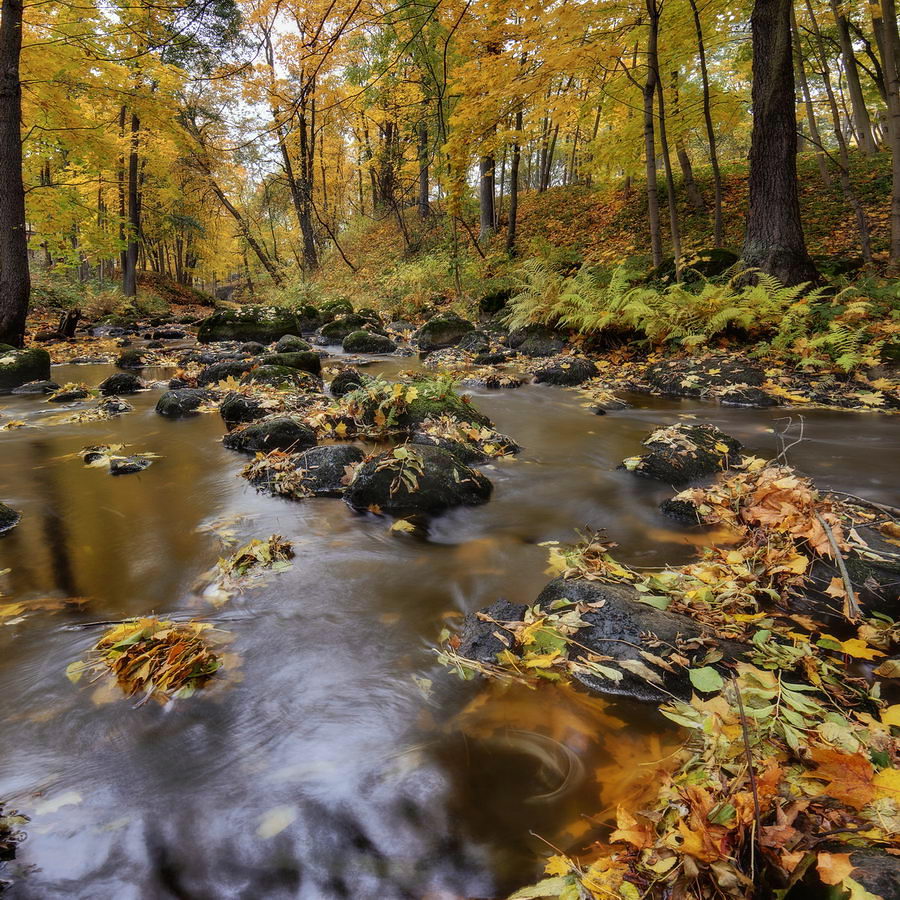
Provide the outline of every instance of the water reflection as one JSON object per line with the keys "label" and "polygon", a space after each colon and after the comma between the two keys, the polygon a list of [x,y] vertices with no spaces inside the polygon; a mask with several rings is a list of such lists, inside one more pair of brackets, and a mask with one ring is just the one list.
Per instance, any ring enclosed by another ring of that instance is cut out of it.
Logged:
{"label": "water reflection", "polygon": [[[291,502],[258,494],[236,476],[245,460],[221,447],[222,423],[213,415],[172,422],[154,415],[155,391],[134,397],[135,412],[112,421],[25,428],[0,434],[0,499],[24,511],[23,523],[0,541],[1,590],[18,598],[84,596],[89,604],[33,614],[0,630],[0,795],[33,818],[18,863],[28,871],[10,891],[15,898],[179,897],[450,898],[499,896],[530,877],[543,840],[574,850],[607,827],[622,791],[637,790],[668,748],[659,726],[579,695],[500,694],[442,680],[428,647],[447,620],[497,599],[532,600],[546,580],[544,540],[567,540],[583,525],[606,529],[631,564],[658,565],[690,559],[699,532],[678,530],[656,508],[671,490],[615,469],[652,427],[695,416],[714,422],[764,456],[775,452],[779,412],[724,409],[695,402],[640,399],[641,408],[593,417],[574,393],[537,385],[513,391],[475,393],[475,402],[524,448],[521,458],[487,466],[496,493],[487,506],[453,512],[434,521],[427,540],[394,537],[383,520],[353,514],[338,500]],[[233,633],[242,678],[223,691],[165,709],[150,703],[140,709],[68,683],[63,670],[97,639],[97,622],[150,613],[203,617]],[[791,462],[826,485],[888,502],[900,467],[900,437],[891,418],[819,411],[806,414],[805,439],[791,451]],[[215,610],[193,588],[224,550],[211,522],[229,520],[237,541],[279,533],[296,544],[295,567]],[[118,479],[71,456],[86,444],[121,443],[162,455],[147,471]],[[3,397],[2,412],[39,424],[49,408],[39,397]],[[55,380],[100,383],[109,367],[59,367]],[[387,373],[410,367],[405,361],[381,364]]]}

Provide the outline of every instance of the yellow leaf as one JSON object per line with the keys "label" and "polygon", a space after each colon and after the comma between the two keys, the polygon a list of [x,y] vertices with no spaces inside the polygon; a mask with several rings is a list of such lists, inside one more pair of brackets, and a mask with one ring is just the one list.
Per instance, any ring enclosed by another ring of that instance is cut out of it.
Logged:
{"label": "yellow leaf", "polygon": [[340,422],[334,429],[334,433],[339,437],[345,437],[347,433],[347,424],[344,422]]}
{"label": "yellow leaf", "polygon": [[524,665],[528,668],[549,668],[560,655],[559,650],[554,650],[547,653],[541,654],[528,655],[523,658]]}
{"label": "yellow leaf", "polygon": [[891,726],[900,727],[900,705],[892,705],[881,713],[881,719],[884,724]]}
{"label": "yellow leaf", "polygon": [[876,798],[887,797],[896,801],[900,801],[900,769],[896,768],[887,768],[876,774],[872,781],[876,789]]}
{"label": "yellow leaf", "polygon": [[548,875],[567,875],[571,870],[571,864],[565,856],[555,855],[549,858],[545,866],[544,872]]}
{"label": "yellow leaf", "polygon": [[[871,660],[879,656],[886,656],[884,652],[870,647],[863,641],[857,638],[854,638],[841,642],[842,651],[855,658]],[[899,716],[897,724],[900,724],[900,718]],[[900,706],[896,707],[900,712]]]}
{"label": "yellow leaf", "polygon": [[399,519],[392,524],[390,529],[392,532],[411,533],[416,530],[415,525],[404,519]]}
{"label": "yellow leaf", "polygon": [[855,867],[851,861],[850,853],[834,853],[820,852],[817,856],[817,870],[820,878],[825,885],[838,885],[851,874]]}

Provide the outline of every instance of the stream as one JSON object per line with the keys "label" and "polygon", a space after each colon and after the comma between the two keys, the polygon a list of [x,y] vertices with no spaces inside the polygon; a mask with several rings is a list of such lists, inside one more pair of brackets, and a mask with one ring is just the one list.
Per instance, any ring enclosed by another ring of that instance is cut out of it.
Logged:
{"label": "stream", "polygon": [[[0,801],[30,817],[4,898],[154,900],[158,898],[266,898],[416,900],[501,897],[535,877],[550,846],[578,849],[595,827],[583,814],[600,811],[665,748],[667,734],[651,709],[620,709],[571,690],[488,687],[447,677],[432,649],[442,628],[500,597],[530,603],[548,580],[546,540],[572,541],[583,526],[604,529],[619,546],[617,557],[637,567],[685,563],[705,540],[701,531],[675,525],[657,510],[672,488],[615,469],[655,426],[693,419],[712,422],[744,443],[746,452],[774,457],[789,416],[797,438],[797,411],[732,409],[701,401],[634,397],[635,408],[596,417],[574,390],[528,384],[516,390],[468,390],[475,405],[524,448],[520,456],[481,467],[495,485],[491,502],[434,518],[426,539],[390,533],[388,519],[354,514],[340,499],[287,500],[260,493],[237,475],[248,458],[222,448],[223,423],[217,413],[170,421],[154,413],[158,390],[129,397],[136,410],[110,421],[41,425],[41,419],[67,411],[36,396],[0,396],[0,413],[36,425],[0,433],[0,500],[23,512],[21,523],[0,541],[0,590],[8,601],[79,597],[87,603],[0,622]],[[167,705],[134,703],[95,685],[71,685],[64,671],[99,638],[103,622],[151,613],[213,622],[230,633],[241,664],[225,689]],[[789,462],[819,485],[891,504],[900,474],[900,430],[894,417],[824,410],[803,411],[803,440],[789,450]],[[293,565],[218,608],[205,601],[196,585],[227,549],[221,531],[241,542],[278,533],[295,545]],[[86,466],[73,454],[89,444],[120,443],[161,455],[145,472],[119,477]],[[114,366],[54,366],[54,381],[98,384]],[[390,377],[419,363],[384,357],[365,370]],[[168,379],[171,370],[145,369],[145,380]]]}

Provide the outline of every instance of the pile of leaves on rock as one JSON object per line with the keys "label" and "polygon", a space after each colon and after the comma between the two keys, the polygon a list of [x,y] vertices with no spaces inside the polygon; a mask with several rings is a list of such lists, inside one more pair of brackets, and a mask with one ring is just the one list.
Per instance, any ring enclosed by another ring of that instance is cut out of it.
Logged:
{"label": "pile of leaves on rock", "polygon": [[[889,544],[896,545],[900,527],[881,511],[838,502],[786,467],[749,457],[710,486],[686,490],[675,499],[693,506],[701,523],[726,527],[733,536],[729,547],[706,549],[697,563],[641,572],[614,560],[614,544],[591,532],[577,546],[550,545],[550,573],[568,580],[630,585],[650,606],[687,613],[723,640],[670,645],[644,633],[632,659],[600,656],[579,645],[578,634],[591,605],[561,599],[548,606],[529,606],[522,621],[490,621],[506,646],[490,664],[459,656],[460,636],[444,633],[441,659],[466,679],[478,674],[532,685],[540,678],[564,683],[585,674],[616,683],[627,671],[661,687],[666,672],[687,673],[692,690],[659,706],[661,714],[684,729],[684,745],[658,762],[655,789],[637,805],[585,813],[605,837],[576,854],[559,852],[546,861],[545,879],[512,895],[517,898],[688,898],[785,896],[797,885],[814,891],[803,895],[865,900],[895,894],[900,852],[900,707],[882,700],[883,683],[900,676],[896,656],[900,626],[883,614],[864,613],[842,560],[860,541],[858,527],[878,528]],[[830,626],[825,626],[800,602],[810,587],[812,571],[821,560],[835,564],[841,574],[828,584],[824,594],[835,603]],[[725,659],[721,645],[742,648]]]}

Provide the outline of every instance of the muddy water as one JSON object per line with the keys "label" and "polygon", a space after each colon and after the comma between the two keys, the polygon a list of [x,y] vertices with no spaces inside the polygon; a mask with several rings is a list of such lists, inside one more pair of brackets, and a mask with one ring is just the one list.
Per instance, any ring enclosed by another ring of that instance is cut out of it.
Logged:
{"label": "muddy water", "polygon": [[[604,527],[632,564],[657,565],[689,559],[699,536],[662,518],[656,506],[671,491],[614,468],[653,426],[692,417],[714,422],[760,454],[774,455],[784,411],[727,410],[695,401],[640,400],[636,409],[594,417],[575,393],[541,385],[511,391],[473,391],[474,402],[525,448],[518,460],[484,467],[496,488],[490,504],[435,519],[427,540],[391,536],[385,520],[353,514],[339,499],[293,502],[258,494],[236,475],[245,459],[222,448],[218,415],[169,422],[155,414],[156,391],[134,397],[135,411],[111,422],[42,426],[41,419],[60,411],[36,397],[0,397],[0,412],[36,425],[0,434],[0,499],[24,512],[21,525],[0,540],[0,589],[11,599],[89,597],[85,607],[39,612],[0,628],[0,798],[32,818],[11,874],[13,898],[380,898],[499,897],[535,875],[534,857],[548,846],[577,847],[594,827],[581,813],[607,808],[666,748],[648,712],[609,709],[578,694],[490,690],[445,682],[429,647],[444,624],[499,597],[531,601],[546,580],[544,540],[569,540],[580,526]],[[211,620],[233,634],[241,678],[207,699],[136,709],[88,686],[71,686],[63,671],[98,638],[97,623],[150,612]],[[900,434],[892,417],[819,411],[804,413],[804,440],[790,451],[791,462],[826,486],[889,502],[900,471]],[[295,544],[294,567],[215,609],[197,594],[198,580],[223,553],[222,522],[239,541],[279,533]],[[115,478],[70,456],[84,445],[121,442],[162,456],[142,474]],[[55,367],[54,380],[100,383],[110,366]],[[391,375],[410,364],[390,360],[374,367]]]}

